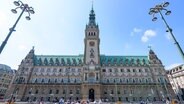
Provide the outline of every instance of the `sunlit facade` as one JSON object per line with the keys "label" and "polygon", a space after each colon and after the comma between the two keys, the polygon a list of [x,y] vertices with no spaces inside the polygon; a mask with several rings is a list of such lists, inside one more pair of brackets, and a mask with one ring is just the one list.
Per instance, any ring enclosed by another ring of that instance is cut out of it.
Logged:
{"label": "sunlit facade", "polygon": [[77,100],[82,99],[88,99],[92,101],[101,99],[104,101],[135,101],[146,100],[153,101],[160,100],[173,97],[174,93],[169,82],[163,65],[161,61],[154,52],[154,51],[150,49],[149,54],[144,56],[114,56],[104,55],[100,54],[100,48],[99,27],[96,23],[94,10],[92,9],[89,15],[89,23],[85,26],[84,53],[79,55],[36,55],[33,48],[22,61],[18,69],[18,72],[13,84],[7,95],[7,99],[12,93],[18,100],[22,100],[26,101],[31,100],[35,101],[41,99],[45,101],[51,101],[54,99],[59,99],[62,97],[65,99]]}
{"label": "sunlit facade", "polygon": [[0,100],[4,99],[4,97],[10,84],[11,84],[11,82],[13,79],[15,75],[15,70],[11,69],[12,68],[8,66],[3,64],[0,64]]}
{"label": "sunlit facade", "polygon": [[168,71],[167,72],[168,77],[174,91],[178,98],[178,99],[183,101],[184,99],[184,64],[180,64],[182,65],[179,65],[173,68]]}

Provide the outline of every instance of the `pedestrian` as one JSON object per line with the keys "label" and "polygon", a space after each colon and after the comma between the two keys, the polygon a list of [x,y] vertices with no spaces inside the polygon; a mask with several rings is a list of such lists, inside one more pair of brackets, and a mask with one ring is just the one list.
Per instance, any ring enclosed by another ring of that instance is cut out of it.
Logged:
{"label": "pedestrian", "polygon": [[100,98],[98,104],[102,104],[102,100]]}
{"label": "pedestrian", "polygon": [[60,97],[59,104],[64,104],[64,100],[61,98]]}
{"label": "pedestrian", "polygon": [[44,104],[43,99],[43,97],[41,97],[39,104]]}

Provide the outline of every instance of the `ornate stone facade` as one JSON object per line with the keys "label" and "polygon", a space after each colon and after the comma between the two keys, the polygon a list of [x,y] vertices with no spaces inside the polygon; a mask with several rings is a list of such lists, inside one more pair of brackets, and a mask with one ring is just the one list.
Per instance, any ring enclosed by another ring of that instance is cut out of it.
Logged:
{"label": "ornate stone facade", "polygon": [[58,99],[62,97],[65,99],[70,99],[74,100],[81,99],[89,99],[93,100],[104,99],[111,101],[115,101],[119,100],[123,101],[156,100],[160,100],[166,98],[173,98],[173,91],[166,75],[165,69],[160,60],[154,52],[150,49],[148,56],[108,56],[100,54],[100,47],[99,28],[95,20],[95,14],[93,9],[91,9],[89,17],[89,22],[86,26],[84,43],[85,43],[84,55],[78,55],[74,56],[70,55],[36,55],[33,48],[22,61],[18,69],[18,72],[13,84],[7,95],[7,99],[12,93],[17,99],[24,100],[41,100],[50,101],[54,99]]}
{"label": "ornate stone facade", "polygon": [[180,64],[182,65],[179,65],[173,68],[168,71],[167,72],[168,77],[174,91],[178,98],[178,99],[183,101],[184,99],[184,64]]}
{"label": "ornate stone facade", "polygon": [[11,69],[12,68],[8,66],[3,64],[0,64],[0,100],[4,99],[4,97],[8,88],[12,81],[14,76],[15,76],[15,70]]}

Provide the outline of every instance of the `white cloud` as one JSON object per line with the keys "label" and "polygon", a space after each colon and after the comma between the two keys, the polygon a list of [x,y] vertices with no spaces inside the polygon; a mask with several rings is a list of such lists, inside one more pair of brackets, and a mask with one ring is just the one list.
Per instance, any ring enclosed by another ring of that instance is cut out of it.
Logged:
{"label": "white cloud", "polygon": [[1,11],[0,12],[0,27],[2,28],[6,26],[7,24],[7,17],[5,13]]}
{"label": "white cloud", "polygon": [[19,45],[18,48],[20,51],[24,51],[28,49],[25,45]]}
{"label": "white cloud", "polygon": [[143,36],[141,37],[141,41],[145,43],[146,42],[152,37],[156,36],[156,31],[150,29],[145,31]]}
{"label": "white cloud", "polygon": [[137,33],[143,32],[142,31],[142,29],[138,28],[135,27],[131,33],[130,35],[133,36]]}
{"label": "white cloud", "polygon": [[142,29],[136,28],[135,28],[132,30],[136,33],[138,33],[142,31]]}
{"label": "white cloud", "polygon": [[143,35],[141,39],[143,43],[144,42],[147,42],[148,41],[148,37],[144,36]]}
{"label": "white cloud", "polygon": [[175,63],[173,64],[172,64],[168,66],[165,67],[166,70],[169,70],[173,68],[182,64],[183,63]]}
{"label": "white cloud", "polygon": [[125,49],[130,49],[131,47],[131,45],[127,43],[125,43],[124,46]]}

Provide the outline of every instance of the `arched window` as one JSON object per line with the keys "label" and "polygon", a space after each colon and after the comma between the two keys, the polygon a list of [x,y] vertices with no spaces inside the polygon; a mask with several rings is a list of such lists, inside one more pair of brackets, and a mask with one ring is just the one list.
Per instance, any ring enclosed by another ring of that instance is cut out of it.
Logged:
{"label": "arched window", "polygon": [[59,72],[62,72],[62,69],[59,69]]}
{"label": "arched window", "polygon": [[55,79],[55,83],[57,83],[57,79]]}
{"label": "arched window", "polygon": [[127,78],[126,82],[129,83],[129,80]]}
{"label": "arched window", "polygon": [[109,79],[107,79],[107,83],[109,83]]}
{"label": "arched window", "polygon": [[120,79],[120,83],[122,83],[122,79]]}
{"label": "arched window", "polygon": [[36,78],[35,83],[37,83],[37,79]]}
{"label": "arched window", "polygon": [[140,84],[142,82],[140,78],[139,80]]}
{"label": "arched window", "polygon": [[135,83],[135,80],[133,78],[133,83]]}
{"label": "arched window", "polygon": [[44,83],[44,79],[43,78],[41,82]]}
{"label": "arched window", "polygon": [[146,83],[148,83],[148,79],[146,79]]}

